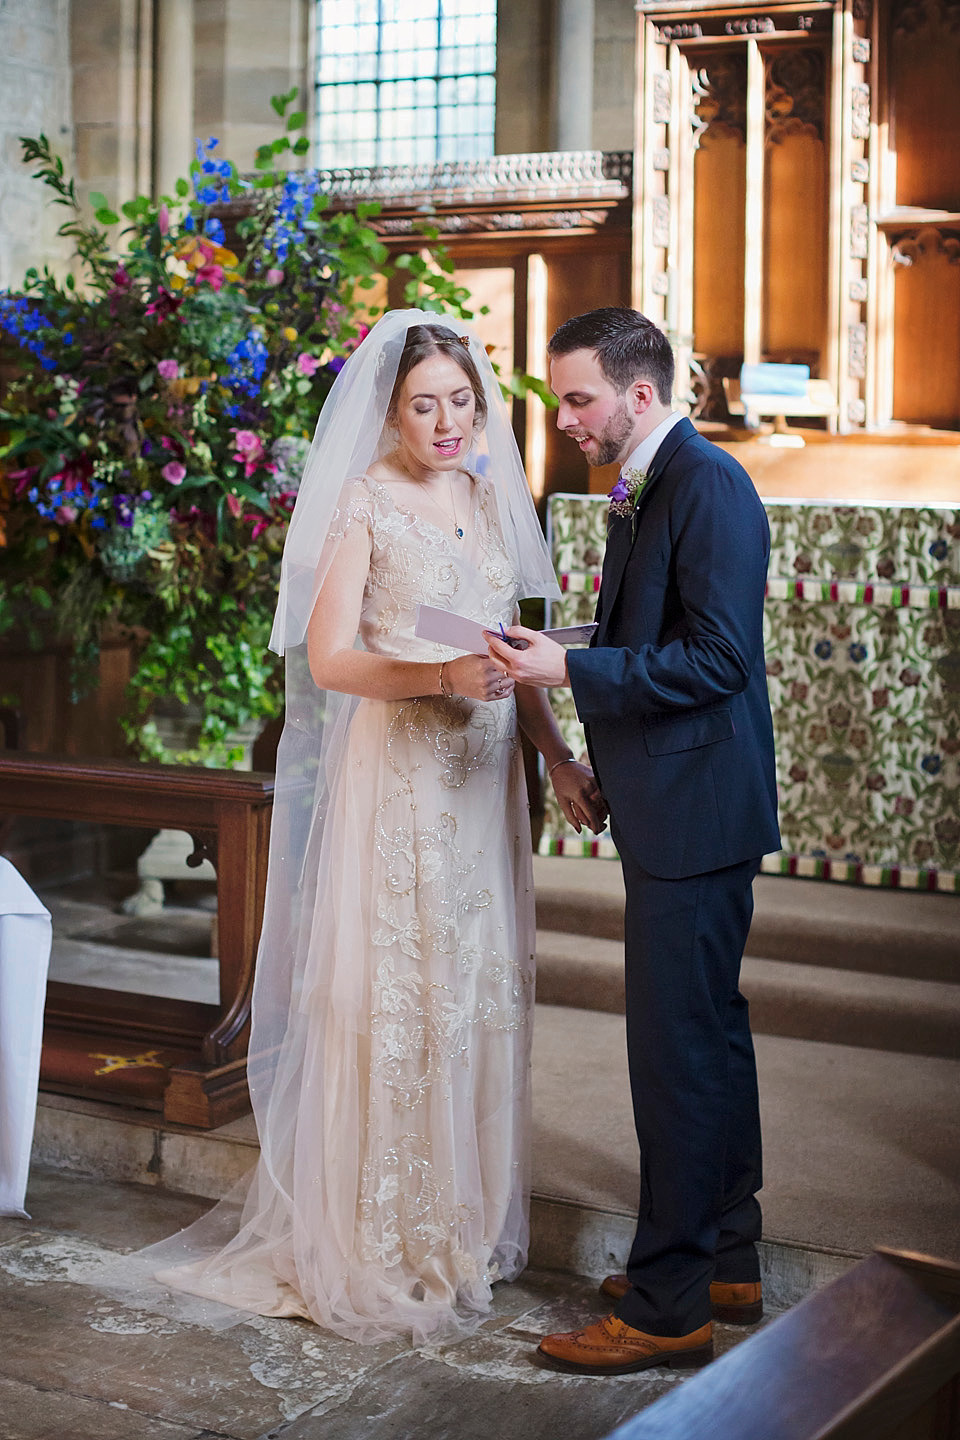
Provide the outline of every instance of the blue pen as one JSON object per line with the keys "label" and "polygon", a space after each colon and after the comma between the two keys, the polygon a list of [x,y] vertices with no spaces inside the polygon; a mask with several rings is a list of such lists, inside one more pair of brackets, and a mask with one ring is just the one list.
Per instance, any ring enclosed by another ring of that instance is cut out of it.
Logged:
{"label": "blue pen", "polygon": [[514,638],[506,635],[502,622],[498,622],[503,642],[512,648],[520,650],[528,648],[529,642],[519,638]]}

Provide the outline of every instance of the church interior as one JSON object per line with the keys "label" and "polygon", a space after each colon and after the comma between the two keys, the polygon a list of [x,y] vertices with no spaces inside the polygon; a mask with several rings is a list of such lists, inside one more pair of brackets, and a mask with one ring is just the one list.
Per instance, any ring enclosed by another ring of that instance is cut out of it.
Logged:
{"label": "church interior", "polygon": [[[211,136],[244,175],[278,133],[276,96],[296,97],[305,143],[277,162],[315,178],[330,216],[359,215],[382,262],[364,292],[367,310],[408,305],[410,275],[439,247],[501,377],[511,377],[510,418],[563,592],[532,624],[579,625],[593,619],[614,466],[589,470],[544,399],[548,338],[565,318],[602,305],[633,305],[666,330],[677,358],[676,407],[745,467],[766,509],[772,538],[764,624],[784,850],[764,859],[742,974],[756,1039],[765,1145],[763,1272],[769,1322],[752,1338],[720,1325],[718,1374],[548,1378],[528,1360],[529,1339],[597,1312],[596,1280],[623,1263],[636,1213],[637,1153],[624,1059],[623,884],[610,832],[586,840],[568,824],[527,756],[538,915],[530,1272],[499,1296],[494,1321],[443,1354],[389,1343],[363,1352],[297,1321],[259,1320],[219,1332],[131,1312],[83,1282],[115,1253],[159,1239],[232,1189],[256,1152],[245,1065],[281,717],[265,710],[212,766],[167,714],[163,756],[193,754],[189,765],[145,763],[125,715],[147,631],[119,626],[98,636],[89,684],[78,688],[71,636],[0,618],[0,856],[34,891],[53,931],[49,966],[14,984],[14,935],[0,907],[0,1116],[27,1183],[26,1211],[0,1213],[0,1440],[214,1440],[484,1436],[643,1440],[672,1436],[958,1440],[960,1428],[960,151],[960,6],[948,0],[303,0],[0,0],[0,608],[16,506],[25,503],[5,396],[19,374],[2,303],[31,269],[62,277],[73,263],[62,220],[21,157],[21,136],[44,136],[75,179],[80,216],[176,192]],[[244,243],[242,203],[214,206],[226,246]],[[553,704],[573,754],[585,748],[571,694]],[[40,1094],[14,1098],[35,1042]],[[33,988],[35,1037],[10,1005]]]}

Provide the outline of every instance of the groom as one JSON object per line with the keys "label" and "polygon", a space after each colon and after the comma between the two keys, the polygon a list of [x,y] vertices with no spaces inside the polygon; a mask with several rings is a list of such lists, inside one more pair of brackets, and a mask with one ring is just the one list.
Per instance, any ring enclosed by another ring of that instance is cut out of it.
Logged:
{"label": "groom", "polygon": [[769,536],[764,508],[743,468],[670,408],[675,364],[668,340],[654,324],[632,309],[608,307],[566,321],[549,341],[551,384],[559,400],[558,424],[595,467],[620,461],[622,478],[614,488],[594,638],[589,649],[566,651],[552,640],[517,625],[508,632],[529,642],[523,651],[491,639],[490,654],[517,683],[571,687],[623,867],[626,893],[625,952],[628,1063],[641,1159],[640,1214],[625,1276],[609,1276],[600,1289],[617,1304],[611,1316],[580,1331],[546,1336],[539,1348],[554,1364],[580,1372],[615,1375],[663,1363],[699,1363],[712,1357],[712,1316],[748,1324],[763,1313],[759,1266],[761,1150],[755,1063],[746,1002],[738,991],[740,964],[752,914],[752,883],[764,854],[779,849],[772,725],[765,678],[762,619]]}

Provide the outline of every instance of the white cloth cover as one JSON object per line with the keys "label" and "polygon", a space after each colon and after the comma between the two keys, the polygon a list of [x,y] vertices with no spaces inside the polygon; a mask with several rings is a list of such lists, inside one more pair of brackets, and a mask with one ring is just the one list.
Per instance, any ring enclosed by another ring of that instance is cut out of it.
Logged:
{"label": "white cloth cover", "polygon": [[52,936],[51,916],[12,864],[0,856],[0,1214],[28,1217],[24,1205],[32,1139],[35,1121],[46,984]]}

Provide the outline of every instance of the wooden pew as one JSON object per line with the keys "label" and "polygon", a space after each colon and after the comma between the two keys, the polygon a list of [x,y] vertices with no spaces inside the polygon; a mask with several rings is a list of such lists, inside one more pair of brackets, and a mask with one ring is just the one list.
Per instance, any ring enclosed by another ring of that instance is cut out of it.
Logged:
{"label": "wooden pew", "polygon": [[616,1430],[609,1440],[957,1440],[960,1435],[960,1267],[911,1253],[881,1249],[733,1349]]}
{"label": "wooden pew", "polygon": [[215,1005],[53,981],[48,985],[40,1088],[160,1109],[166,1121],[205,1128],[215,1127],[248,1111],[246,1061],[254,964],[262,919],[274,778],[262,773],[133,764],[102,759],[80,760],[9,752],[0,755],[0,814],[185,830],[194,841],[193,864],[209,859],[217,871],[219,1003]]}

